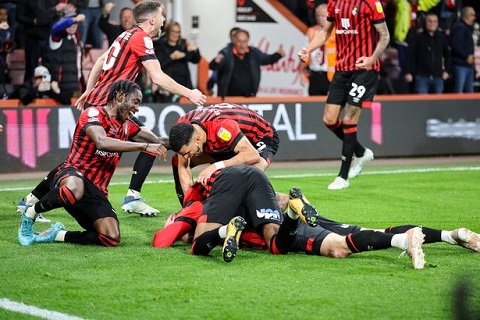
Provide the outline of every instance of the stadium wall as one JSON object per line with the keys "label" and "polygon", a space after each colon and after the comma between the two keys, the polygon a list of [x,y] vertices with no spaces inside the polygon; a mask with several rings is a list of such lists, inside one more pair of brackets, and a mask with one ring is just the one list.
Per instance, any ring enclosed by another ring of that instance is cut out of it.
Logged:
{"label": "stadium wall", "polygon": [[[374,150],[376,157],[405,157],[480,154],[480,94],[451,95],[425,96],[412,95],[396,96],[379,96],[377,100],[363,110],[359,126],[359,138],[362,143]],[[14,100],[0,101],[0,122],[4,127],[4,132],[0,134],[0,173],[39,171],[46,171],[64,160],[71,142],[79,112],[70,106],[58,106],[51,100],[37,100],[35,104],[27,107],[18,107],[18,102]],[[341,143],[323,126],[322,119],[325,98],[285,98],[268,98],[231,98],[226,101],[246,105],[260,113],[275,125],[280,137],[280,147],[275,160],[285,160],[294,161],[338,158],[341,151]],[[152,104],[142,106],[137,116],[158,135],[166,136],[178,117],[195,107],[187,104]],[[132,166],[137,154],[125,154],[121,161],[121,166]],[[211,98],[208,103],[221,102]]]}

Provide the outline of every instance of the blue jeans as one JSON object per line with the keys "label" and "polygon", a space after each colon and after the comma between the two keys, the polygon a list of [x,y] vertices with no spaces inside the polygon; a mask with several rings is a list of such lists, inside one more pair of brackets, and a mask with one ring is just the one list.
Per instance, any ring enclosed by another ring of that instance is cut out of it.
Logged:
{"label": "blue jeans", "polygon": [[472,93],[473,91],[474,69],[471,67],[457,66],[453,66],[453,73],[454,87],[453,89],[455,93]]}
{"label": "blue jeans", "polygon": [[421,94],[436,93],[438,94],[443,93],[444,87],[444,82],[442,78],[440,77],[433,77],[420,75],[416,75],[418,76],[415,76],[415,92]]}
{"label": "blue jeans", "polygon": [[90,29],[90,40],[89,44],[91,44],[93,48],[98,49],[103,49],[104,34],[100,29],[98,25],[99,20],[102,14],[102,7],[94,8],[86,8],[78,8],[78,13],[81,13],[85,15],[85,21],[79,24],[78,29],[81,36],[81,40],[84,45],[87,44],[87,37]]}

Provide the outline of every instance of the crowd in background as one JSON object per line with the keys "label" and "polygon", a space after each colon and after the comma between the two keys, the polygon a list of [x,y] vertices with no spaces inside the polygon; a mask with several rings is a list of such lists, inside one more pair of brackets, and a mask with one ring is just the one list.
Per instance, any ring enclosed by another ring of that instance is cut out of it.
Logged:
{"label": "crowd in background", "polygon": [[[135,25],[131,8],[121,8],[119,18],[109,16],[115,3],[99,0],[47,0],[43,1],[0,1],[0,98],[18,98],[26,105],[36,98],[50,97],[65,105],[85,89],[85,81],[83,77],[82,62],[91,48],[107,50],[117,36]],[[390,46],[382,55],[381,79],[377,90],[379,94],[464,92],[478,91],[477,76],[475,70],[474,47],[479,45],[480,31],[478,21],[480,1],[469,0],[381,0],[386,16],[391,38]],[[234,27],[230,36],[231,40],[210,63],[211,76],[208,86],[208,93],[224,97],[229,95],[256,96],[260,79],[260,66],[277,62],[285,55],[281,47],[273,54],[263,54],[249,44],[249,32]],[[191,42],[181,36],[181,25],[174,21],[165,26],[162,36],[154,41],[156,54],[165,72],[179,83],[189,88],[194,87],[188,65],[200,63],[201,51]],[[317,8],[328,0],[279,0],[310,28],[310,33],[321,28]],[[322,88],[317,91],[311,86],[310,95],[324,95],[331,77],[332,61],[325,60],[325,66],[321,66],[312,61],[303,68],[305,82],[322,83]],[[13,85],[9,74],[8,55],[19,47],[25,51],[25,71],[22,85]],[[148,102],[175,102],[178,98],[151,84],[148,78],[140,75],[138,81]],[[334,47],[334,40],[324,54]],[[239,75],[232,82],[232,73]],[[473,81],[468,80],[472,73]]]}
{"label": "crowd in background", "polygon": [[[391,40],[389,47],[381,56],[382,62],[381,78],[378,89],[378,94],[431,93],[456,93],[480,91],[480,82],[476,81],[480,74],[476,75],[476,63],[480,65],[480,61],[475,62],[474,55],[475,46],[479,46],[480,32],[479,18],[480,8],[480,0],[380,0],[384,9]],[[279,0],[304,23],[311,29],[323,25],[318,20],[317,8],[322,4],[326,4],[329,0]],[[307,68],[306,78],[312,71]],[[329,67],[325,58],[325,70]],[[472,81],[464,80],[473,77]],[[328,52],[322,52],[325,57]]]}

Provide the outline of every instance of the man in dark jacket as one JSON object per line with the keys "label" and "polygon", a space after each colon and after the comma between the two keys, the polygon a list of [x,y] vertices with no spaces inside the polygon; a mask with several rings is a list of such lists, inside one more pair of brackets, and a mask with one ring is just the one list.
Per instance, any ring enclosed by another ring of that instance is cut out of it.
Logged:
{"label": "man in dark jacket", "polygon": [[37,1],[26,1],[17,8],[17,21],[24,25],[25,33],[25,67],[24,82],[29,80],[34,76],[34,71],[39,62],[39,58],[42,58],[48,45],[48,40],[50,33],[51,26],[63,15],[68,6],[66,3],[59,3],[55,0],[39,0]]}
{"label": "man in dark jacket", "polygon": [[259,87],[261,75],[261,66],[275,63],[286,54],[280,47],[275,53],[269,55],[262,52],[258,49],[248,45],[249,39],[249,33],[245,30],[239,30],[234,34],[233,46],[228,46],[222,49],[219,53],[210,63],[210,69],[218,72],[218,81],[217,79],[218,90],[217,95],[223,98],[226,96],[237,96],[252,97],[256,96]]}
{"label": "man in dark jacket", "polygon": [[452,26],[450,41],[452,50],[452,56],[454,88],[454,92],[459,93],[466,92],[473,92],[474,68],[474,56],[473,27],[476,17],[475,10],[471,7],[466,6],[461,11],[461,19]]}
{"label": "man in dark jacket", "polygon": [[405,79],[408,83],[414,81],[415,92],[420,94],[437,93],[443,93],[444,85],[444,81],[448,79],[449,75],[451,60],[451,56],[447,38],[443,32],[438,29],[438,18],[436,14],[432,13],[427,13],[425,20],[425,28],[422,32],[415,34],[408,44],[406,60],[406,70]]}

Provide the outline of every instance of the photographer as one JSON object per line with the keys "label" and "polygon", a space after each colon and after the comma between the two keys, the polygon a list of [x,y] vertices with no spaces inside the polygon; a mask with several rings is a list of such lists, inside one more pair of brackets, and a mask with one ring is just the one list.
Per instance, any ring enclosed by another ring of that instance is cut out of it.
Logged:
{"label": "photographer", "polygon": [[28,80],[16,90],[11,98],[18,99],[22,102],[23,105],[28,105],[36,99],[45,98],[51,98],[61,103],[62,99],[59,87],[57,82],[51,82],[51,76],[47,68],[43,66],[37,66],[34,71],[34,75],[32,79]]}

